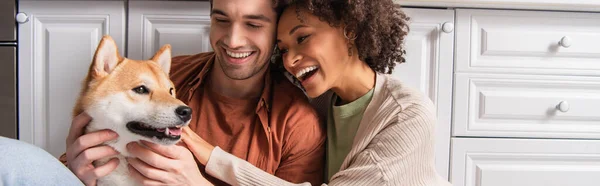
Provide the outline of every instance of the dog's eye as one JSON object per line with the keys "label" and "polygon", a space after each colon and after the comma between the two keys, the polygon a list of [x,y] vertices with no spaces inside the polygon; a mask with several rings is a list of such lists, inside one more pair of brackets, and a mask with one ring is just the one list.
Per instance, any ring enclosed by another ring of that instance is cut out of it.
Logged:
{"label": "dog's eye", "polygon": [[173,95],[174,88],[170,88],[169,92],[171,96],[172,95]]}
{"label": "dog's eye", "polygon": [[133,89],[132,90],[137,93],[140,94],[147,94],[149,93],[148,89],[145,86],[141,85],[143,86],[139,86]]}

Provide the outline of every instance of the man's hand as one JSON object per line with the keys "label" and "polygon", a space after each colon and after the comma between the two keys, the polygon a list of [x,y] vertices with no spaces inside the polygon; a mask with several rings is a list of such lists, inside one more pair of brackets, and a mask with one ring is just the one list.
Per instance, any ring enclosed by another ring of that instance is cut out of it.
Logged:
{"label": "man's hand", "polygon": [[145,141],[141,141],[142,145],[136,142],[129,143],[127,146],[129,153],[136,158],[128,158],[129,167],[130,174],[137,180],[144,185],[212,185],[201,174],[193,155],[187,148],[178,145],[164,146]]}
{"label": "man's hand", "polygon": [[108,141],[116,139],[118,136],[115,132],[108,130],[97,131],[83,135],[85,126],[93,119],[88,115],[83,113],[73,119],[66,142],[66,153],[68,168],[86,185],[91,186],[95,186],[97,179],[107,175],[115,169],[119,162],[117,158],[113,158],[107,163],[96,168],[92,163],[93,161],[119,154],[113,148],[104,145],[98,146],[101,144]]}

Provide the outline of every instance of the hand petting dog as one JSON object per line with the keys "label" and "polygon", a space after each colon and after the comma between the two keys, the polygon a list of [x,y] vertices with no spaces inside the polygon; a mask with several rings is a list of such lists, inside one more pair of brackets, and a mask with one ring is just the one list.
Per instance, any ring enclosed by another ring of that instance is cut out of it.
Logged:
{"label": "hand petting dog", "polygon": [[118,158],[114,158],[104,165],[96,167],[91,163],[95,161],[104,158],[108,158],[119,153],[107,145],[100,145],[103,143],[117,138],[118,134],[109,130],[103,130],[90,133],[84,134],[84,127],[90,122],[92,118],[84,112],[73,119],[66,142],[66,150],[67,166],[86,186],[96,186],[97,179],[105,176],[117,168],[119,162]]}
{"label": "hand petting dog", "polygon": [[136,142],[128,143],[127,149],[134,158],[127,158],[128,166],[131,176],[144,185],[213,185],[202,176],[192,153],[185,147],[179,145],[163,146],[148,142],[142,140],[141,144]]}

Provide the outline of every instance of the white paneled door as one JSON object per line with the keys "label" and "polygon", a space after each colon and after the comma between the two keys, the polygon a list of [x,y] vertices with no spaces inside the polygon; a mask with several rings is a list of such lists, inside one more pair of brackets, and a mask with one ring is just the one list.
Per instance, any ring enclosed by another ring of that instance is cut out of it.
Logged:
{"label": "white paneled door", "polygon": [[405,8],[404,10],[411,19],[409,36],[405,39],[406,59],[406,63],[397,65],[394,70],[393,75],[410,86],[418,89],[429,97],[437,107],[438,123],[436,127],[436,168],[443,177],[448,178],[448,173],[450,144],[452,84],[453,62],[454,24],[454,10],[448,10],[419,9],[411,8]]}
{"label": "white paneled door", "polygon": [[202,52],[212,51],[209,39],[210,13],[210,3],[205,1],[129,1],[129,6],[128,57],[134,59],[149,59],[163,44],[170,44],[172,47],[173,56],[194,54]]}
{"label": "white paneled door", "polygon": [[124,2],[112,1],[19,1],[19,11],[28,15],[29,21],[19,25],[19,62],[18,66],[19,110],[19,132],[20,140],[34,144],[46,150],[56,157],[60,156],[65,150],[65,141],[71,122],[73,107],[99,41],[103,35],[108,34],[112,36],[117,43],[122,54],[124,50],[125,27]]}

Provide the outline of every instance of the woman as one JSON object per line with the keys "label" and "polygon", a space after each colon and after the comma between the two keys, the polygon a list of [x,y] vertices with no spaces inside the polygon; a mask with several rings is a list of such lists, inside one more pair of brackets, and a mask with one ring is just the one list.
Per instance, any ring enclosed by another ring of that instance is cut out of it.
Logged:
{"label": "woman", "polygon": [[[331,185],[451,185],[438,175],[434,167],[434,138],[435,114],[432,102],[420,93],[406,86],[400,81],[389,76],[396,62],[404,62],[401,45],[408,31],[408,18],[393,4],[392,0],[361,0],[357,1],[339,0],[318,1],[314,0],[305,0],[292,2],[280,17],[278,28],[278,40],[279,58],[285,68],[303,88],[309,97],[314,98],[313,102],[327,126],[328,133],[326,178],[325,182]],[[218,154],[213,154],[209,157],[227,157],[207,163],[207,173],[234,185],[292,185],[226,153]]]}

